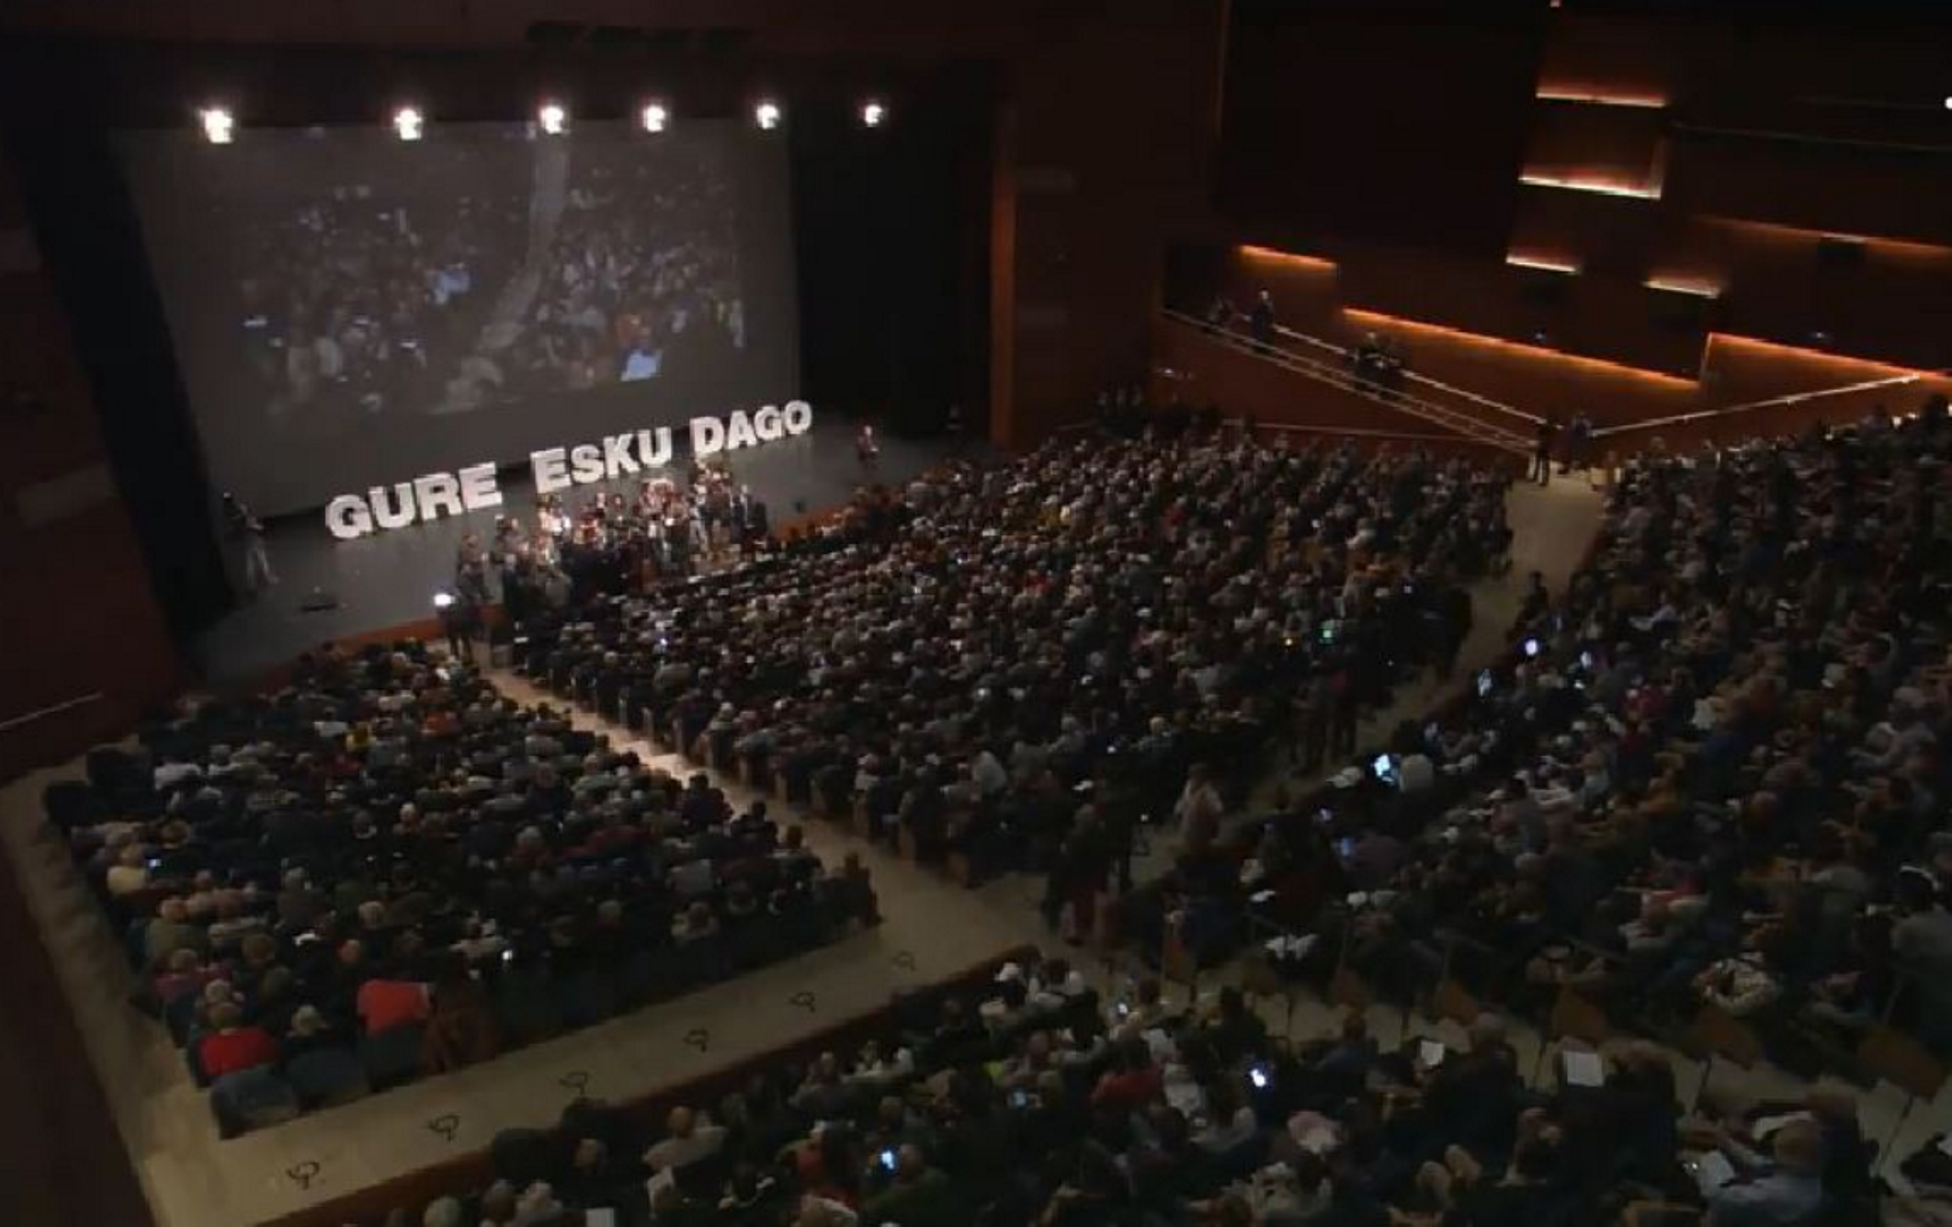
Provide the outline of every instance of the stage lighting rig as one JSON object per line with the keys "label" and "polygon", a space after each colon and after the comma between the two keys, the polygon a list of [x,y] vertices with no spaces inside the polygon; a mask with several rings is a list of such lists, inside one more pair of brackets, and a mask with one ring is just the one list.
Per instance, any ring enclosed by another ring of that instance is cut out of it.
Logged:
{"label": "stage lighting rig", "polygon": [[882,127],[887,118],[887,109],[884,103],[877,100],[871,100],[864,102],[860,110],[860,118],[864,127],[871,129]]}
{"label": "stage lighting rig", "polygon": [[549,101],[541,105],[537,113],[538,125],[546,135],[561,135],[566,129],[568,121],[568,112],[559,102]]}
{"label": "stage lighting rig", "polygon": [[648,133],[660,133],[665,131],[669,122],[669,111],[662,103],[649,103],[643,107],[640,116],[641,128]]}
{"label": "stage lighting rig", "polygon": [[396,111],[393,117],[393,126],[399,140],[407,142],[417,141],[421,139],[424,129],[424,116],[418,108],[413,106],[403,106]]}
{"label": "stage lighting rig", "polygon": [[781,122],[782,114],[780,106],[771,99],[760,101],[754,108],[754,119],[758,127],[768,131],[776,129]]}
{"label": "stage lighting rig", "polygon": [[199,112],[199,117],[205,137],[210,143],[220,145],[232,143],[235,124],[231,113],[227,108],[213,106],[205,108]]}

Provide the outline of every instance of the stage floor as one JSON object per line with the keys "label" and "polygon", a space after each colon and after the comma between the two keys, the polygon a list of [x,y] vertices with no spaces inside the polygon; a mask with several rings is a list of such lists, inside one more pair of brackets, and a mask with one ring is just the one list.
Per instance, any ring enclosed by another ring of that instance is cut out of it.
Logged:
{"label": "stage floor", "polygon": [[[432,594],[450,585],[456,550],[465,533],[488,536],[498,514],[517,514],[533,520],[534,488],[524,479],[504,483],[505,506],[348,541],[332,538],[320,513],[286,517],[269,525],[266,547],[278,582],[257,598],[235,608],[196,642],[194,663],[206,684],[218,688],[249,684],[308,649],[335,638],[396,626],[432,617]],[[837,417],[822,419],[806,434],[732,454],[732,472],[765,503],[776,526],[843,505],[867,480],[854,452],[855,422]],[[874,481],[899,486],[949,456],[955,450],[948,439],[918,440],[884,436]],[[597,490],[633,489],[638,478],[576,488],[571,497],[581,500]],[[338,599],[335,608],[307,613],[300,607],[319,589]]]}

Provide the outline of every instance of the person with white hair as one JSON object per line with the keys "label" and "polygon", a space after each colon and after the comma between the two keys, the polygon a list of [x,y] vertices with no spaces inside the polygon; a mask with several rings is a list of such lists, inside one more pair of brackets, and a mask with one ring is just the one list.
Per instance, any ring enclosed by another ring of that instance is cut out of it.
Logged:
{"label": "person with white hair", "polygon": [[436,1199],[425,1208],[422,1217],[422,1227],[465,1227],[465,1210],[460,1200],[450,1195]]}

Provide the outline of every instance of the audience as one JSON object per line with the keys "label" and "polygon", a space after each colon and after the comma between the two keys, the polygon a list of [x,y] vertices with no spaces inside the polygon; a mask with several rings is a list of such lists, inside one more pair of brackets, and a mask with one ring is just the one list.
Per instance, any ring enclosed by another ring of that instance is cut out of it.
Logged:
{"label": "audience", "polygon": [[1545,1007],[1570,988],[1608,1011],[1616,1025],[1661,1033],[1711,1006],[1750,1028],[1776,1063],[1808,1075],[1851,1059],[1857,1036],[1887,1017],[1942,1052],[1949,1048],[1939,798],[1952,788],[1940,741],[1949,733],[1948,553],[1936,529],[1944,506],[1942,404],[1902,424],[1877,417],[1851,429],[1725,449],[1699,461],[1652,456],[1627,468],[1596,545],[1564,598],[1527,603],[1510,661],[1484,673],[1465,699],[1393,734],[1383,754],[1407,785],[1409,761],[1429,760],[1430,786],[1401,788],[1384,774],[1352,771],[1249,835],[1218,883],[1185,867],[1167,881],[1163,907],[1183,919],[1197,900],[1311,939],[1300,968],[1346,964],[1388,997],[1429,1001],[1446,973],[1484,998]]}
{"label": "audience", "polygon": [[[571,1106],[544,1168],[497,1162],[498,1183],[480,1196],[484,1215],[507,1198],[547,1198],[569,1210],[608,1209],[623,1223],[792,1224],[1188,1224],[1508,1227],[1613,1223],[1810,1224],[1869,1222],[1867,1167],[1850,1097],[1825,1089],[1803,1105],[1761,1105],[1683,1134],[1671,1065],[1651,1044],[1630,1044],[1600,1066],[1598,1082],[1548,1079],[1530,1089],[1520,1076],[1500,1018],[1486,1014],[1472,1028],[1469,1050],[1429,1059],[1428,1042],[1412,1038],[1401,1052],[1377,1053],[1351,1014],[1338,1038],[1290,1040],[1241,1023],[1246,1002],[1236,994],[1164,1012],[1140,1039],[1107,1042],[1104,1025],[1119,1014],[1089,991],[1074,997],[1037,995],[1003,1013],[989,1007],[1014,985],[1066,981],[1072,973],[1057,962],[1005,967],[993,983],[947,991],[937,1028],[904,1009],[852,1058],[822,1054],[806,1078],[835,1089],[813,1103],[791,1063],[770,1065],[728,1102],[714,1146],[676,1169],[652,1158],[669,1148],[690,1149],[700,1127],[690,1108],[676,1108],[633,1175],[611,1166],[597,1185],[580,1176],[619,1145],[645,1142],[630,1115],[595,1103]],[[868,1074],[895,1047],[928,1055],[893,1077]],[[1352,1046],[1367,1051],[1358,1073],[1346,1064]],[[988,1024],[970,1034],[963,1020],[981,1017]]]}
{"label": "audience", "polygon": [[[760,777],[782,776],[788,797],[838,811],[858,808],[875,839],[910,838],[925,858],[963,855],[978,875],[1014,866],[1057,867],[1068,875],[1050,910],[1054,923],[1067,903],[1078,933],[1091,927],[1089,900],[1112,867],[1126,873],[1136,825],[1174,820],[1194,844],[1212,840],[1249,767],[1284,723],[1292,688],[1321,675],[1344,697],[1338,722],[1351,742],[1357,711],[1386,703],[1396,682],[1456,651],[1451,594],[1492,566],[1506,548],[1502,477],[1423,454],[1279,447],[1197,433],[1124,442],[1096,437],[1052,444],[1017,462],[986,470],[958,462],[911,484],[900,501],[867,500],[825,532],[743,568],[637,593],[613,587],[524,623],[525,669],[552,686],[684,738],[687,749],[718,763],[741,759]],[[1178,819],[1168,799],[1185,788]]]}
{"label": "audience", "polygon": [[[1355,716],[1417,670],[1456,658],[1455,595],[1505,554],[1504,479],[1422,455],[1269,447],[1196,429],[1061,442],[993,470],[954,464],[792,546],[685,584],[601,583],[523,621],[523,668],[559,690],[684,738],[688,752],[781,778],[789,798],[861,818],[876,837],[985,866],[1050,869],[1049,913],[1083,932],[1135,826],[1173,823],[1179,854],[1165,879],[1122,898],[1120,927],[1159,959],[1170,936],[1210,962],[1262,925],[1277,971],[1352,974],[1386,998],[1432,1006],[1446,986],[1539,1018],[1559,993],[1586,997],[1622,1029],[1660,1035],[1706,1009],[1751,1029],[1779,1065],[1815,1074],[1882,1018],[1945,1051],[1952,833],[1940,829],[1952,680],[1942,402],[1913,417],[1627,466],[1591,552],[1560,597],[1536,577],[1503,660],[1307,796],[1232,832],[1224,828],[1276,742],[1297,735],[1339,758],[1356,753]],[[1514,1225],[1678,1221],[1819,1225],[1873,1221],[1867,1148],[1849,1095],[1822,1083],[1804,1100],[1683,1124],[1667,1057],[1646,1041],[1540,1080],[1521,1067],[1502,1013],[1477,1011],[1461,1051],[1424,1036],[1383,1051],[1358,1010],[1317,1040],[1273,1035],[1238,988],[1178,1004],[1150,977],[1103,1001],[1061,960],[1004,967],[992,984],[903,1004],[857,1051],[765,1066],[711,1117],[679,1106],[654,1138],[601,1105],[575,1104],[544,1164],[425,1208],[425,1221],[553,1222],[598,1207],[629,1223]],[[284,692],[240,707],[210,703],[151,733],[156,770],[65,826],[205,1076],[247,1077],[332,1034],[422,1028],[468,989],[723,941],[761,917],[872,916],[848,869],[831,878],[758,807],[737,816],[707,781],[659,778],[551,710],[506,704],[471,671],[406,648],[308,657]]]}
{"label": "audience", "polygon": [[[351,1071],[317,1097],[341,1099],[351,1083],[385,1083],[486,1058],[496,1052],[818,943],[847,921],[872,919],[871,894],[854,869],[829,879],[794,830],[782,836],[761,805],[740,815],[701,776],[684,785],[576,727],[559,711],[507,702],[472,670],[404,643],[351,654],[329,648],[301,659],[283,690],[239,703],[201,701],[143,735],[160,767],[147,771],[136,756],[104,751],[86,805],[58,816],[108,911],[128,924],[129,948],[149,987],[143,1002],[163,1015],[203,1081],[276,1066],[289,1072],[301,1055],[330,1049]],[[142,866],[140,886],[115,870]]]}

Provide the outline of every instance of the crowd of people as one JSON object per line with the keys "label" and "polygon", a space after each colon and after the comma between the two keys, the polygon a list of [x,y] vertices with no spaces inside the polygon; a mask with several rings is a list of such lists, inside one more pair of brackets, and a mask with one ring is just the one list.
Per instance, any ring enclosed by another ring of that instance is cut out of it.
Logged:
{"label": "crowd of people", "polygon": [[[1126,861],[1139,823],[1170,818],[1171,799],[1192,763],[1231,786],[1287,719],[1290,693],[1312,686],[1331,698],[1327,727],[1338,744],[1352,745],[1359,713],[1384,703],[1401,677],[1453,660],[1470,623],[1463,586],[1499,563],[1507,544],[1502,476],[1424,454],[1274,446],[1197,431],[1170,440],[1077,438],[992,469],[956,463],[912,483],[898,500],[869,500],[828,532],[735,570],[632,595],[613,593],[523,625],[526,669],[557,686],[682,735],[720,759],[783,775],[788,796],[844,810],[858,803],[877,838],[911,837],[928,857],[961,853],[980,870],[1025,864],[1060,865],[1053,914]],[[1213,839],[1215,814],[1195,822],[1191,839]],[[1089,927],[1088,908],[1077,907],[1070,922]]]}
{"label": "crowd of people", "polygon": [[467,533],[456,551],[451,604],[444,613],[454,656],[471,659],[489,605],[499,599],[507,625],[522,626],[547,616],[558,616],[604,595],[689,577],[736,564],[774,548],[769,506],[736,478],[728,464],[692,462],[683,483],[665,476],[642,480],[630,497],[618,490],[572,501],[553,494],[541,498],[532,527],[515,515],[498,516],[489,540]]}
{"label": "crowd of people", "polygon": [[[1316,1042],[1272,1036],[1238,990],[1173,1010],[1155,980],[1126,984],[1104,1001],[1062,962],[1020,968],[851,1054],[765,1068],[710,1116],[684,1108],[648,1137],[625,1114],[579,1103],[557,1135],[498,1144],[495,1186],[425,1207],[424,1223],[542,1224],[601,1207],[629,1223],[1423,1225],[1655,1223],[1691,1213],[1718,1227],[1871,1222],[1871,1155],[1850,1095],[1825,1080],[1800,1101],[1682,1119],[1669,1056],[1645,1039],[1529,1077],[1508,1041],[1506,1016],[1541,1018],[1568,993],[1593,1004],[1616,1031],[1670,1040],[1707,1013],[1747,1030],[1778,1065],[1809,1076],[1850,1073],[1858,1039],[1888,1026],[1952,1054],[1952,831],[1942,826],[1952,705],[1952,503],[1943,474],[1952,433],[1942,399],[1914,415],[1626,466],[1590,553],[1559,596],[1533,575],[1502,660],[1467,680],[1460,698],[1359,751],[1359,719],[1416,670],[1450,671],[1472,620],[1465,585],[1502,564],[1507,476],[1420,453],[1272,445],[1198,424],[1061,440],[1002,466],[953,463],[739,566],[670,583],[608,562],[559,598],[519,611],[520,666],[549,686],[782,784],[790,800],[864,817],[871,835],[990,869],[1048,869],[1047,917],[1077,938],[1120,878],[1120,927],[1160,956],[1170,938],[1210,965],[1262,932],[1273,969],[1300,977],[1352,974],[1384,998],[1430,1007],[1450,985],[1485,1003],[1457,1051],[1425,1037],[1382,1052],[1357,1011]],[[773,932],[871,917],[873,897],[855,866],[830,876],[758,806],[736,817],[707,781],[660,778],[550,711],[505,704],[467,668],[406,648],[307,658],[288,691],[244,707],[212,706],[154,732],[152,774],[65,799],[64,825],[111,906],[132,919],[133,952],[201,1074],[221,1080],[409,1021],[419,1061],[443,1069],[493,1051],[491,997],[534,962],[559,978],[651,959],[637,985],[667,984],[683,950],[773,920]],[[1219,826],[1284,741],[1299,772],[1351,764],[1235,837]],[[544,538],[589,532],[593,557],[629,558],[636,512],[604,506]],[[1161,882],[1132,890],[1131,845],[1147,822],[1175,827],[1176,864]],[[243,1089],[219,1114],[248,1124],[261,1105]]]}
{"label": "crowd of people", "polygon": [[1941,463],[1952,441],[1942,400],[1902,422],[1880,414],[1853,428],[1729,448],[1694,460],[1652,456],[1627,467],[1594,550],[1561,600],[1536,587],[1514,631],[1510,659],[1478,677],[1461,703],[1397,729],[1370,769],[1349,768],[1227,855],[1183,859],[1158,906],[1199,954],[1221,958],[1252,917],[1284,935],[1269,949],[1297,975],[1351,969],[1393,1000],[1430,1003],[1447,980],[1541,1020],[1566,990],[1596,1005],[1616,1028],[1679,1041],[1706,1010],[1745,1029],[1777,1064],[1800,1074],[1873,1074],[1855,1058],[1864,1035],[1893,1025],[1944,1056],[1950,1052],[1952,836],[1944,825],[1952,667],[1952,509]]}
{"label": "crowd of people", "polygon": [[264,167],[241,168],[234,189],[216,200],[237,233],[225,256],[231,293],[223,302],[226,352],[251,410],[300,426],[500,397],[608,386],[706,366],[743,348],[747,323],[739,276],[736,192],[721,149],[680,138],[655,144],[592,133],[567,144],[567,182],[536,287],[497,333],[495,310],[514,285],[544,200],[529,168],[532,143],[511,138],[434,143],[382,162],[368,148],[322,145],[317,153],[327,167],[306,190],[266,185]]}
{"label": "crowd of people", "polygon": [[267,220],[247,219],[237,243],[236,304],[245,369],[252,373],[252,398],[271,417],[303,423],[421,409],[435,401],[455,364],[472,349],[486,300],[505,279],[511,254],[520,250],[520,199],[439,190],[440,171],[428,167],[410,183],[382,187],[369,179],[335,185]]}
{"label": "crowd of people", "polygon": [[[1464,700],[1414,722],[1237,846],[1191,831],[1166,887],[1168,925],[1194,924],[1204,893],[1293,936],[1270,950],[1359,974],[1386,996],[1428,1004],[1444,979],[1534,1018],[1567,989],[1597,1004],[1620,1029],[1663,1038],[1706,1007],[1752,1029],[1774,1061],[1800,1074],[1845,1073],[1854,1037],[1893,1024],[1944,1052],[1952,837],[1941,830],[1952,640],[1946,639],[1952,508],[1944,493],[1945,406],[1934,402],[1918,416],[1629,466],[1589,557],[1562,598],[1534,577],[1504,661],[1470,680]],[[1707,1099],[1684,1121],[1669,1053],[1643,1039],[1589,1058],[1576,1049],[1532,1089],[1496,1012],[1477,1015],[1461,1050],[1413,1037],[1400,1052],[1378,1051],[1359,1012],[1313,1043],[1274,1038],[1233,989],[1198,1011],[1170,1011],[1154,981],[1100,1004],[1061,966],[1003,978],[989,1000],[948,1007],[933,1032],[882,1041],[856,1059],[767,1071],[724,1107],[711,1161],[645,1191],[648,1221],[1344,1224],[1859,1223],[1876,1219],[1873,1155],[1849,1091],[1822,1080],[1796,1101],[1735,1107]],[[781,619],[847,636],[777,670],[806,670],[805,693],[748,689],[769,663],[670,652],[696,636],[700,610],[652,606],[565,634],[549,656],[556,671],[615,670],[638,642],[668,644],[645,660],[673,706],[703,679],[716,689],[677,722],[786,765],[768,705],[805,703],[808,726],[861,736],[848,695],[882,715],[837,776],[884,821],[912,825],[943,790],[980,810],[986,785],[1012,802],[1025,790],[1018,752],[1059,785],[1087,784],[1067,841],[1109,819],[1105,797],[1177,807],[1189,824],[1219,810],[1229,770],[1176,764],[1123,790],[1097,768],[1119,751],[1137,756],[1156,715],[1141,687],[1112,702],[1088,694],[1111,655],[1102,639],[1062,637],[1038,672],[1087,661],[1063,693],[1026,691],[998,711],[940,710],[930,644],[1012,615],[949,692],[1009,690],[1020,678],[989,654],[1027,639],[1021,575],[1003,606],[964,605],[994,566],[987,555],[969,590],[926,565],[969,545],[945,524],[970,476],[942,478],[876,532],[844,538],[748,600],[707,602],[755,629],[743,642],[774,644]],[[1111,475],[1091,487],[1105,515],[1079,518],[1061,479],[1024,497],[1077,539],[1149,516],[1115,515],[1122,485]],[[1076,720],[1077,747],[1016,736],[1033,693],[1060,733]],[[882,755],[919,755],[919,776],[887,790]],[[1007,494],[975,533],[1007,538],[1014,520]],[[877,652],[921,663],[878,688]],[[563,1183],[592,1152],[585,1137],[564,1142]],[[1056,628],[1091,627],[1091,588]],[[1199,731],[1198,715],[1167,703],[1167,729]],[[885,620],[850,618],[854,584]],[[1132,629],[1160,595],[1133,594]],[[1063,464],[1062,446],[1026,468]]]}
{"label": "crowd of people", "polygon": [[656,378],[685,363],[705,364],[744,347],[746,325],[737,260],[736,212],[728,173],[714,147],[666,140],[650,148],[635,140],[617,144],[587,143],[574,148],[568,199],[556,229],[544,279],[506,364],[516,386],[553,391]]}
{"label": "crowd of people", "polygon": [[497,1052],[800,951],[874,915],[871,889],[857,862],[827,873],[795,827],[779,828],[759,802],[737,813],[703,775],[681,782],[571,724],[561,711],[506,701],[472,669],[409,642],[351,653],[329,649],[302,658],[283,690],[244,702],[205,701],[144,732],[144,752],[97,751],[89,780],[52,788],[48,807],[110,915],[123,924],[142,987],[136,1000],[168,1024],[226,1129],[243,1129],[417,1075],[486,1060]]}
{"label": "crowd of people", "polygon": [[[1476,1018],[1461,1048],[1414,1037],[1399,1050],[1379,1046],[1357,1014],[1317,1038],[1273,1036],[1247,997],[1231,987],[1196,1005],[1170,1004],[1156,979],[1127,984],[1103,996],[1060,959],[1002,966],[993,981],[905,1002],[860,1048],[760,1066],[738,1090],[706,1109],[679,1105],[654,1129],[602,1103],[572,1104],[553,1133],[514,1131],[496,1141],[492,1185],[393,1213],[390,1225],[587,1223],[595,1210],[622,1224],[835,1227],[891,1223],[907,1227],[1181,1227],[1557,1227],[1656,1222],[1689,1205],[1718,1227],[1869,1222],[1863,1217],[1816,1218],[1828,1198],[1850,1198],[1862,1183],[1862,1135],[1849,1097],[1826,1085],[1798,1102],[1729,1104],[1713,1119],[1682,1120],[1672,1067],[1651,1045],[1631,1045],[1585,1072],[1528,1086],[1501,1017]],[[1707,1192],[1693,1169],[1721,1165],[1745,1175]],[[1683,1134],[1709,1159],[1683,1161]]]}

